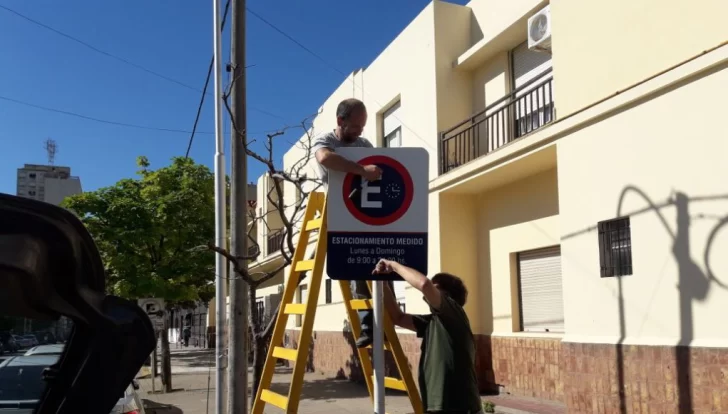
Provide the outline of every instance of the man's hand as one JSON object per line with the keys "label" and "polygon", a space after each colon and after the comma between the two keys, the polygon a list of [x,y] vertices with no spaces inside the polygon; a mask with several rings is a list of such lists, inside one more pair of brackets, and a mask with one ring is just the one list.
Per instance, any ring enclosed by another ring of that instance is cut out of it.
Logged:
{"label": "man's hand", "polygon": [[363,178],[370,182],[380,180],[382,176],[382,170],[378,166],[374,165],[367,165],[363,167],[362,175]]}
{"label": "man's hand", "polygon": [[393,262],[384,259],[380,259],[372,273],[373,274],[389,274],[393,272],[394,272],[393,267]]}

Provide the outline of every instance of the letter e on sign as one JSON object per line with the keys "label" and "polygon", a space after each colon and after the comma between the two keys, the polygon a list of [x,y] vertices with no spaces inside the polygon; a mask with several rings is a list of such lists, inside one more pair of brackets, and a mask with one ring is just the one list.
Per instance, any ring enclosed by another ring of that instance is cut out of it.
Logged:
{"label": "letter e on sign", "polygon": [[363,165],[374,164],[383,170],[382,179],[372,182],[368,182],[360,176],[352,174],[347,174],[343,181],[342,193],[344,197],[344,204],[349,212],[358,220],[368,225],[381,226],[393,223],[405,215],[411,206],[414,194],[414,187],[412,178],[409,172],[399,161],[384,155],[373,155],[358,161]]}

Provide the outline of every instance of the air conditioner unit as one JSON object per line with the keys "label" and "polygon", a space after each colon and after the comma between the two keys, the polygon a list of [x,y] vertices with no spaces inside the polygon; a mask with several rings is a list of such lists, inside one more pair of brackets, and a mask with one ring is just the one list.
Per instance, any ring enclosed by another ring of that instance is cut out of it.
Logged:
{"label": "air conditioner unit", "polygon": [[549,52],[551,51],[551,28],[550,5],[548,5],[532,16],[528,20],[528,46],[530,50]]}

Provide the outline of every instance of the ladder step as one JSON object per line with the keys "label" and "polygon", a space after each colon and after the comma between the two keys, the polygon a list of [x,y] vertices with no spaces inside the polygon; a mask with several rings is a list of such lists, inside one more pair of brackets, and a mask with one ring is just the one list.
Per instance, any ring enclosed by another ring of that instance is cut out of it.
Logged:
{"label": "ladder step", "polygon": [[[406,391],[406,387],[404,381],[401,380],[393,377],[385,377],[384,382],[384,384],[385,388],[397,390],[402,391]],[[374,376],[372,376],[372,381],[374,381]]]}
{"label": "ladder step", "polygon": [[[390,346],[388,341],[385,341],[384,344],[384,349],[391,352]],[[369,345],[365,348],[369,349],[372,349],[373,345],[372,343],[372,345]]]}
{"label": "ladder step", "polygon": [[287,304],[284,309],[285,314],[292,315],[304,315],[306,310],[306,304],[292,303],[291,304]]}
{"label": "ladder step", "polygon": [[350,301],[350,302],[352,309],[357,310],[369,310],[373,309],[373,307],[372,300],[368,299],[354,299]]}
{"label": "ladder step", "polygon": [[276,393],[269,390],[264,389],[261,393],[261,400],[276,406],[284,410],[288,409],[287,408],[288,402],[288,398],[282,395]]}
{"label": "ladder step", "polygon": [[317,218],[319,219],[314,219],[306,223],[305,230],[309,231],[314,230],[320,229],[322,225],[322,218]]}
{"label": "ladder step", "polygon": [[273,355],[275,358],[284,359],[290,361],[295,361],[298,353],[296,349],[282,347],[276,346],[278,347],[274,347]]}
{"label": "ladder step", "polygon": [[297,262],[297,263],[294,270],[300,272],[305,271],[309,271],[313,270],[314,265],[315,261],[313,260],[305,260]]}

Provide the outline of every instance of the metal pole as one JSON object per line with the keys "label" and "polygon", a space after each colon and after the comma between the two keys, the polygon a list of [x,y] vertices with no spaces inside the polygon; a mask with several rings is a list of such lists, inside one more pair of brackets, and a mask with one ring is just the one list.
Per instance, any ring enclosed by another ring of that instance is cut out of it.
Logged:
{"label": "metal pole", "polygon": [[[222,93],[222,65],[220,0],[214,0],[213,21],[214,57],[214,101],[216,150],[214,160],[215,188],[215,242],[217,247],[227,248],[226,223],[226,184],[224,150]],[[224,414],[225,407],[224,394],[225,366],[224,355],[225,345],[226,301],[227,264],[225,258],[217,253],[216,258],[216,358],[216,405],[215,410],[216,414]]]}
{"label": "metal pole", "polygon": [[385,282],[379,281],[374,281],[373,304],[374,321],[373,332],[373,355],[374,377],[373,387],[374,391],[374,414],[385,414],[385,393],[384,380],[385,376],[384,369],[385,367],[384,358],[383,327],[384,319],[383,304],[384,292],[383,287]]}
{"label": "metal pole", "polygon": [[[231,198],[231,252],[235,257],[247,256],[247,166],[245,148],[247,121],[246,116],[245,29],[245,0],[232,0],[232,24],[231,35],[232,105],[231,109],[234,122],[231,139],[232,179]],[[230,336],[228,375],[228,414],[246,414],[248,397],[247,389],[248,357],[248,287],[245,281],[231,272],[230,289],[230,303],[231,309],[229,330]],[[247,261],[243,260],[238,265],[243,269],[247,267]]]}

